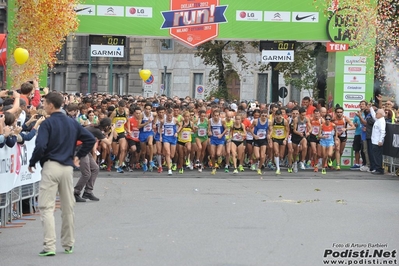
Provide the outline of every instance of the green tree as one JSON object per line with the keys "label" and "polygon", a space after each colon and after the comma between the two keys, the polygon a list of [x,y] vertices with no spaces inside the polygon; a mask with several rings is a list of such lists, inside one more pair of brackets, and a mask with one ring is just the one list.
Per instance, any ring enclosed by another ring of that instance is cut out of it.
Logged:
{"label": "green tree", "polygon": [[228,99],[230,95],[227,88],[226,74],[229,70],[233,70],[233,64],[231,61],[231,55],[236,54],[238,62],[241,63],[242,69],[248,69],[253,62],[249,62],[245,56],[245,54],[255,47],[259,47],[259,42],[228,41],[216,40],[212,40],[198,46],[195,55],[196,57],[200,57],[205,65],[215,67],[210,71],[209,78],[209,84],[218,84],[215,86],[210,88],[211,90],[209,96],[213,96]]}
{"label": "green tree", "polygon": [[320,60],[320,58],[323,58],[323,54],[320,53],[320,49],[317,49],[318,45],[314,43],[297,43],[297,45],[295,53],[294,62],[288,63],[278,63],[276,69],[282,73],[287,85],[288,84],[293,86],[301,90],[307,90],[310,95],[311,90],[313,93],[312,97],[316,99],[319,95],[320,86],[318,89],[318,80],[321,78],[325,78],[325,74],[327,70],[327,60]]}

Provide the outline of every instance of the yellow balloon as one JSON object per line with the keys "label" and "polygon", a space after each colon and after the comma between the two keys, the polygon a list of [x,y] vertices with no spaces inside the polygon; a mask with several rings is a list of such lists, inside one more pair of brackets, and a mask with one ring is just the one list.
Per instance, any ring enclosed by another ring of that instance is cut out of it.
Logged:
{"label": "yellow balloon", "polygon": [[17,48],[14,52],[14,58],[17,63],[17,64],[22,65],[27,61],[29,57],[29,51],[23,48]]}
{"label": "yellow balloon", "polygon": [[140,70],[139,74],[142,80],[144,81],[148,80],[151,76],[151,71],[149,70],[143,69],[145,70]]}

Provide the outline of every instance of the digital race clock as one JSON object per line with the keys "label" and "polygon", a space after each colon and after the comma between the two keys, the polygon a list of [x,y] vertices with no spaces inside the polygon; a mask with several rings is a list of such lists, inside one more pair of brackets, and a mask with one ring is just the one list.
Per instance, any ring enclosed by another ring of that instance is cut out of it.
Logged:
{"label": "digital race clock", "polygon": [[89,35],[89,45],[111,45],[126,46],[126,36],[118,36],[100,35]]}

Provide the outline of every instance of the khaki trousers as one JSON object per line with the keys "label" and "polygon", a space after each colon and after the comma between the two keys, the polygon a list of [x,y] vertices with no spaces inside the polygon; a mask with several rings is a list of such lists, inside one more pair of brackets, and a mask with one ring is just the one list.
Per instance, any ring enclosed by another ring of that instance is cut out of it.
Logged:
{"label": "khaki trousers", "polygon": [[66,166],[54,161],[49,160],[44,163],[41,173],[42,177],[40,184],[38,204],[41,219],[44,232],[44,251],[56,251],[56,238],[54,214],[57,191],[59,192],[62,213],[61,216],[62,220],[61,233],[61,243],[64,248],[74,246],[75,239],[74,236],[74,208],[75,202],[73,186],[73,166]]}

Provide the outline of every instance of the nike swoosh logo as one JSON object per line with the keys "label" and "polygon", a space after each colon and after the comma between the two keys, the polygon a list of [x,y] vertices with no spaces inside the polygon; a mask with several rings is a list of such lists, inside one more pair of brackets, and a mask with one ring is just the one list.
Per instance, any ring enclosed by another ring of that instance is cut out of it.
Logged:
{"label": "nike swoosh logo", "polygon": [[86,8],[76,9],[75,8],[75,12],[78,13],[85,10],[92,8],[90,7],[84,7]]}
{"label": "nike swoosh logo", "polygon": [[298,16],[297,14],[296,19],[298,21],[308,18],[315,15],[312,15],[314,14],[305,16],[301,17]]}

